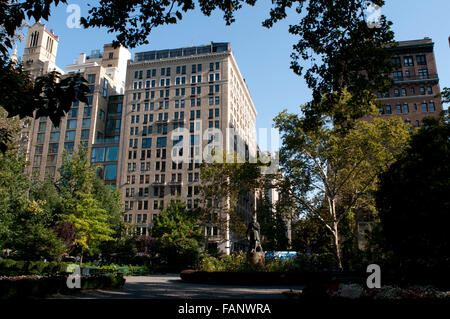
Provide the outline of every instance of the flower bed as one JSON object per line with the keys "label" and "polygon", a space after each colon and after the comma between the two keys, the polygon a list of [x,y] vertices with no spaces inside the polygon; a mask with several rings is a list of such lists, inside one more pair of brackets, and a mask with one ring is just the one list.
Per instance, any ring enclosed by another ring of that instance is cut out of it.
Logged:
{"label": "flower bed", "polygon": [[380,300],[435,300],[450,299],[450,291],[442,291],[430,286],[420,286],[402,287],[386,285],[379,288],[370,289],[362,285],[354,283],[333,283],[321,286],[308,287],[304,290],[300,292],[285,292],[284,295],[289,298],[305,298],[318,297],[330,299]]}

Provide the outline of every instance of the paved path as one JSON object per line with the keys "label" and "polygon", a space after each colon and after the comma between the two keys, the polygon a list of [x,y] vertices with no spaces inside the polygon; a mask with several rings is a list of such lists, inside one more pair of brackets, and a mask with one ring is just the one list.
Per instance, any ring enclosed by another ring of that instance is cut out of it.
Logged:
{"label": "paved path", "polygon": [[138,298],[139,299],[238,299],[286,299],[281,293],[290,289],[301,290],[303,286],[236,286],[214,285],[198,284],[186,283],[181,280],[178,274],[166,274],[168,275],[140,276],[126,277],[126,283],[122,289],[85,291],[74,295],[63,295],[49,297],[52,299],[89,299],[94,298],[107,299],[111,298],[118,299]]}

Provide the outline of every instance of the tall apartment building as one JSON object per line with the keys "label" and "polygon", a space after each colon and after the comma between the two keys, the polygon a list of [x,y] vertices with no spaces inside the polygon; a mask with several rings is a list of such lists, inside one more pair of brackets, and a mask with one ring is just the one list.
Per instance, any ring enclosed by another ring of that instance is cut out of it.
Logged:
{"label": "tall apartment building", "polygon": [[[202,46],[144,52],[135,54],[134,60],[128,64],[121,140],[120,177],[119,188],[122,194],[126,211],[125,222],[136,224],[141,234],[146,235],[153,219],[171,200],[181,197],[188,208],[196,208],[200,202],[198,197],[200,172],[199,168],[204,152],[210,152],[213,148],[233,152],[241,145],[250,153],[256,150],[255,131],[256,110],[247,87],[234,58],[230,43],[212,43]],[[203,230],[209,233],[220,250],[229,253],[238,239],[231,234],[220,234],[216,227]],[[254,201],[249,199],[246,204],[249,211],[254,209]],[[239,131],[235,138],[227,128],[233,128]],[[175,159],[180,155],[187,157],[182,162]],[[218,239],[225,238],[225,242]]]}
{"label": "tall apartment building", "polygon": [[[400,116],[405,123],[409,123],[414,127],[421,127],[424,117],[438,117],[443,109],[441,99],[435,97],[440,91],[439,80],[434,52],[434,44],[430,38],[423,38],[425,39],[406,41],[399,41],[396,46],[387,48],[393,53],[392,61],[395,66],[392,76],[394,83],[386,92],[377,92],[378,99],[384,104],[380,109],[380,117],[387,118],[394,116]],[[371,232],[373,225],[370,217],[362,213],[356,215],[358,226],[358,242],[359,248],[363,250],[367,246],[366,232]],[[364,117],[370,121],[371,117]]]}
{"label": "tall apartment building", "polygon": [[380,108],[381,117],[400,116],[405,122],[417,127],[421,126],[423,118],[429,116],[438,117],[442,109],[441,99],[434,97],[440,92],[439,81],[435,57],[433,49],[435,45],[430,38],[425,38],[421,40],[403,41],[399,41],[397,46],[389,48],[393,53],[392,62],[396,67],[393,74],[394,85],[386,92],[377,92],[377,96],[384,106]]}
{"label": "tall apartment building", "polygon": [[[54,127],[51,121],[45,117],[37,119],[29,119],[29,125],[23,129],[22,135],[26,135],[28,141],[24,150],[30,163],[31,173],[41,179],[47,176],[54,176],[61,165],[63,150],[77,150],[80,144],[87,145],[89,149],[96,143],[106,144],[105,137],[113,137],[108,141],[116,144],[111,149],[110,154],[108,148],[105,149],[106,153],[104,160],[111,159],[111,163],[118,161],[118,139],[115,133],[107,130],[109,124],[107,122],[110,97],[123,93],[124,89],[127,60],[131,57],[129,51],[122,47],[114,48],[109,44],[105,44],[102,52],[99,50],[93,51],[91,55],[81,54],[74,63],[66,67],[66,74],[80,73],[87,80],[90,91],[87,97],[89,103],[76,102],[65,117],[61,119],[59,127]],[[47,30],[43,24],[38,22],[29,28],[23,60],[24,70],[29,71],[34,78],[54,70],[65,73],[55,65],[57,47],[59,38]],[[105,179],[117,176],[117,164],[114,173],[112,167],[105,165]]]}

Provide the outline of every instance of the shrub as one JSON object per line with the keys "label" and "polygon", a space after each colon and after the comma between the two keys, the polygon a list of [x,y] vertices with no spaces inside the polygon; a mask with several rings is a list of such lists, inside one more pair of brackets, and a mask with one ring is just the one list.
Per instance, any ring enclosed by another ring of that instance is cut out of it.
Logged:
{"label": "shrub", "polygon": [[[0,299],[39,297],[51,294],[69,294],[80,290],[78,289],[69,289],[66,283],[67,277],[62,275],[57,275],[45,277],[33,275],[29,276],[21,276],[0,278]],[[81,289],[119,288],[123,286],[125,282],[125,280],[121,274],[117,274],[113,275],[104,275],[82,276],[81,281]]]}
{"label": "shrub", "polygon": [[69,263],[48,262],[38,261],[17,261],[9,259],[0,259],[0,276],[9,276],[32,275],[39,275],[43,276],[66,272],[67,267]]}
{"label": "shrub", "polygon": [[241,252],[236,252],[230,255],[226,255],[216,258],[206,254],[202,255],[196,269],[201,271],[212,272],[252,272],[256,271],[265,272],[283,272],[294,271],[311,272],[330,271],[335,270],[336,261],[334,255],[330,253],[321,254],[308,256],[299,254],[296,258],[290,258],[285,260],[281,259],[266,259],[264,265],[254,265],[248,262],[246,253]]}

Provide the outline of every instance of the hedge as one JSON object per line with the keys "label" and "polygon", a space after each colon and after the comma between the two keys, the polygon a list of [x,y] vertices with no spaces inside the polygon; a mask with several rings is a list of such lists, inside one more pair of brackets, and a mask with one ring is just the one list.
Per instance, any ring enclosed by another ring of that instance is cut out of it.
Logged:
{"label": "hedge", "polygon": [[[21,298],[41,298],[53,294],[70,294],[81,290],[79,289],[71,289],[67,287],[67,276],[63,275],[54,275],[47,277],[42,277],[28,278],[18,277],[4,278],[0,279],[0,299]],[[124,284],[125,280],[121,274],[115,275],[104,275],[82,276],[81,281],[81,289],[121,288]]]}
{"label": "hedge", "polygon": [[10,276],[33,275],[38,275],[43,276],[66,272],[67,268],[70,263],[47,262],[39,261],[17,261],[9,259],[0,259],[0,276]]}
{"label": "hedge", "polygon": [[[0,259],[0,276],[11,276],[32,275],[47,276],[66,272],[69,265],[74,263],[63,262],[61,263],[55,262],[33,261],[19,261],[8,259]],[[135,275],[142,275],[147,274],[151,271],[145,266],[134,266],[130,265],[120,266],[114,264],[101,266],[87,263],[81,266],[82,269],[89,269],[89,274],[95,275],[96,274],[115,274],[119,273],[126,276]]]}

